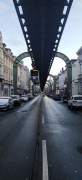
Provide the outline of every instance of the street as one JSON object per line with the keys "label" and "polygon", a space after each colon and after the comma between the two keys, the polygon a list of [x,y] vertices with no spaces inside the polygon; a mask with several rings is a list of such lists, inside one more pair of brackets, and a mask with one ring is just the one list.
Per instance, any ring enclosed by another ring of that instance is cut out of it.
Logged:
{"label": "street", "polygon": [[26,103],[22,103],[22,105],[6,112],[7,111],[1,111],[0,114],[0,180],[58,180],[82,180],[82,109],[76,109],[73,111],[67,107],[67,103],[63,103],[62,101],[56,101],[46,96],[39,95],[32,100]]}

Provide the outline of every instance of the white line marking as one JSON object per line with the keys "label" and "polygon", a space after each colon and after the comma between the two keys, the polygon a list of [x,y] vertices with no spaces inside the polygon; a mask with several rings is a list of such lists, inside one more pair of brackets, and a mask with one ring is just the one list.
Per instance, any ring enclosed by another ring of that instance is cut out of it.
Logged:
{"label": "white line marking", "polygon": [[42,115],[42,124],[44,124],[44,115]]}
{"label": "white line marking", "polygon": [[48,173],[48,167],[47,154],[46,144],[46,140],[42,140],[42,148],[43,162],[43,174],[42,175],[43,179],[41,180],[49,180]]}

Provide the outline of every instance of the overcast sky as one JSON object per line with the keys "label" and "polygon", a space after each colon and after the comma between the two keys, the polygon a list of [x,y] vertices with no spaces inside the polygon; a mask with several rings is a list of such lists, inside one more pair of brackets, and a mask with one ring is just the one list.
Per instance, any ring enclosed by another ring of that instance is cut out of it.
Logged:
{"label": "overcast sky", "polygon": [[[24,38],[19,21],[15,10],[14,5],[12,0],[0,0],[0,31],[2,32],[3,40],[3,41],[6,45],[6,47],[11,49],[12,53],[16,56],[26,51],[27,51],[27,47]],[[76,53],[78,50],[82,45],[82,0],[74,0],[69,14],[68,19],[65,26],[63,33],[58,49],[58,51],[63,53],[69,57],[71,59],[77,58],[76,57]],[[50,73],[54,75],[58,74],[61,68],[64,67],[65,67],[65,65],[64,61],[58,58],[55,58]],[[30,58],[25,58],[24,63],[26,65],[31,69],[31,62]]]}

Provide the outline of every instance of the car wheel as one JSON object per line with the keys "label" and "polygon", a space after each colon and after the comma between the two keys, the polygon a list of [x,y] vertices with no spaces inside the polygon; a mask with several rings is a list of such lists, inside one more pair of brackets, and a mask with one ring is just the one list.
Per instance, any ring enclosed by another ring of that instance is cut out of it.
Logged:
{"label": "car wheel", "polygon": [[20,102],[18,102],[18,107],[20,104]]}
{"label": "car wheel", "polygon": [[7,108],[7,112],[9,109],[9,105]]}
{"label": "car wheel", "polygon": [[14,104],[13,103],[12,110],[14,108]]}
{"label": "car wheel", "polygon": [[75,109],[74,108],[71,103],[71,110]]}
{"label": "car wheel", "polygon": [[68,108],[70,108],[70,105],[68,103]]}

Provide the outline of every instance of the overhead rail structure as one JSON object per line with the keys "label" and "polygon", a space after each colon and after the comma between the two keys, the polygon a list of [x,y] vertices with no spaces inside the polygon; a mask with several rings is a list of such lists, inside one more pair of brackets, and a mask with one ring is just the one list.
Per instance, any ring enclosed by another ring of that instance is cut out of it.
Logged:
{"label": "overhead rail structure", "polygon": [[43,90],[45,84],[51,68],[55,55],[55,54],[57,51],[60,40],[66,23],[69,13],[73,0],[27,0],[13,0],[15,7],[21,26],[24,36],[28,49],[29,52],[31,57],[32,63],[34,63],[37,70],[38,69],[39,70],[40,78],[40,82],[41,90]]}

